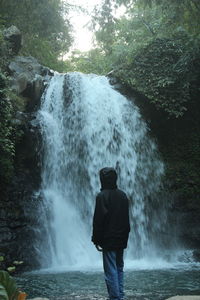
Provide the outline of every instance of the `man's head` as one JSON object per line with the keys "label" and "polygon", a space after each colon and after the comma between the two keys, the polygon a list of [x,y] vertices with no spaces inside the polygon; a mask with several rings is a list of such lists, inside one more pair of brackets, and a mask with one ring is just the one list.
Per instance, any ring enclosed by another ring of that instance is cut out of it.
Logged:
{"label": "man's head", "polygon": [[101,169],[99,173],[101,184],[101,189],[116,189],[117,187],[117,183],[116,185],[117,179],[117,174],[115,169],[110,167],[106,167],[102,169]]}

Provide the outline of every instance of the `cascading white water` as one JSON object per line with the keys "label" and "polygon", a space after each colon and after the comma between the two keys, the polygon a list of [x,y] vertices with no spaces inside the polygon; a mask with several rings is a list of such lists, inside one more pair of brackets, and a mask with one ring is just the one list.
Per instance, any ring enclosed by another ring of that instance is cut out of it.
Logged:
{"label": "cascading white water", "polygon": [[67,267],[85,265],[93,265],[98,256],[91,242],[92,217],[95,203],[95,197],[100,188],[98,171],[105,166],[111,166],[117,169],[119,177],[118,186],[128,194],[131,203],[130,208],[132,230],[129,242],[128,257],[132,259],[155,254],[160,242],[159,232],[165,221],[166,215],[161,203],[158,194],[161,187],[161,178],[164,172],[163,163],[159,160],[155,143],[149,138],[147,126],[141,118],[138,108],[130,101],[113,89],[106,77],[93,75],[85,75],[80,73],[56,74],[51,80],[42,98],[42,103],[37,118],[40,124],[43,141],[43,150],[42,185],[41,190],[44,204],[42,217],[46,235],[43,246],[40,250],[43,254],[43,265],[55,268],[61,266]]}

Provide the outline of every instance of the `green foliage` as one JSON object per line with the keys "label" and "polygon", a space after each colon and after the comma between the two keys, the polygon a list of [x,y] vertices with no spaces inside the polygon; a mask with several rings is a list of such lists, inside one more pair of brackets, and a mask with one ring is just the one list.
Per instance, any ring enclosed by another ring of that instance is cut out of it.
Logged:
{"label": "green foliage", "polygon": [[[166,112],[169,117],[179,117],[183,116],[187,109],[192,94],[196,93],[198,89],[198,83],[200,64],[200,39],[199,35],[200,25],[200,4],[195,0],[174,1],[152,0],[104,0],[102,6],[94,20],[97,42],[100,48],[104,49],[105,59],[109,62],[108,67],[115,70],[115,75],[128,86],[143,94],[159,109]],[[115,18],[115,10],[121,6],[126,7],[126,13],[121,17]],[[111,34],[112,38],[108,48],[108,41]],[[108,32],[108,24],[110,29],[112,23],[112,30]]]}
{"label": "green foliage", "polygon": [[67,19],[70,7],[67,3],[60,0],[22,0],[18,1],[6,0],[2,0],[0,3],[1,21],[6,28],[12,25],[16,26],[21,30],[23,37],[23,44],[24,46],[21,51],[21,55],[32,55],[38,59],[40,63],[50,67],[54,67],[56,69],[60,67],[60,63],[57,61],[59,56],[67,52],[72,43],[71,25]]}
{"label": "green foliage", "polygon": [[13,92],[12,90],[8,89],[6,91],[6,95],[8,99],[9,99],[11,104],[14,111],[14,112],[18,111],[23,112],[26,110],[26,106],[28,102],[29,101],[31,100],[27,98],[20,95],[20,96]]}
{"label": "green foliage", "polygon": [[1,182],[8,183],[13,171],[13,159],[15,152],[15,148],[13,140],[12,141],[13,127],[11,121],[13,110],[12,106],[10,102],[6,97],[6,81],[4,76],[0,73],[0,176]]}
{"label": "green foliage", "polygon": [[55,55],[53,43],[42,38],[30,36],[29,35],[26,39],[26,43],[24,45],[23,49],[22,54],[26,56],[30,56],[36,57],[41,64],[47,66],[52,69],[58,71],[62,71],[62,63],[58,60],[57,55],[58,54]]}
{"label": "green foliage", "polygon": [[0,299],[3,300],[17,300],[19,292],[16,286],[15,280],[5,271],[0,271]]}
{"label": "green foliage", "polygon": [[0,71],[0,177],[1,187],[4,192],[12,177],[14,169],[15,146],[19,141],[23,135],[23,131],[18,127],[18,123],[14,122],[15,113],[18,111],[25,111],[27,102],[27,99],[21,96],[17,96],[17,95],[8,89],[7,82],[7,78]]}
{"label": "green foliage", "polygon": [[0,29],[0,48],[2,44],[4,39],[3,38],[3,34],[1,30],[1,26]]}
{"label": "green foliage", "polygon": [[96,36],[96,39],[103,51],[104,50],[109,55],[112,51],[112,46],[114,42],[115,38],[115,19],[113,15],[113,1],[111,0],[104,0],[101,7],[101,10],[98,11],[96,8],[93,17],[93,29],[95,30],[97,26],[98,29],[95,32]]}
{"label": "green foliage", "polygon": [[72,53],[71,57],[67,58],[69,59],[65,61],[65,69],[68,71],[79,71],[85,73],[93,73],[97,74],[102,75],[108,72],[110,68],[110,67],[109,63],[104,55],[100,49],[94,49],[87,52],[81,52],[77,50]]}
{"label": "green foliage", "polygon": [[[192,42],[190,46],[188,44],[189,37],[183,36],[173,40],[165,39],[156,39],[145,48],[141,50],[139,55],[135,56],[133,62],[125,69],[117,70],[116,75],[122,79],[124,83],[137,90],[147,97],[156,107],[167,112],[169,116],[173,116],[177,117],[182,116],[187,109],[188,102],[190,101],[191,87],[192,82],[198,79],[200,72],[198,66],[194,71],[194,62],[200,66],[200,56],[197,50],[200,46],[200,41],[196,50],[195,48],[196,44]],[[188,46],[190,48],[190,52],[188,54]]]}
{"label": "green foliage", "polygon": [[7,271],[10,273],[12,273],[16,271],[16,267],[15,266],[11,266],[7,268]]}
{"label": "green foliage", "polygon": [[6,69],[7,62],[9,55],[10,55],[8,50],[8,46],[4,39],[2,31],[3,29],[0,25],[0,69],[2,68]]}

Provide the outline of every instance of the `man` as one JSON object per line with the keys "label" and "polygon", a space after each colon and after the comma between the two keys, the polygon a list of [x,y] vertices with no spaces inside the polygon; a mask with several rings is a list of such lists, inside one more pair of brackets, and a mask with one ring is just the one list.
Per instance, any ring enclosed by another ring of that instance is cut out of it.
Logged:
{"label": "man", "polygon": [[128,200],[125,193],[117,188],[117,174],[115,169],[106,167],[100,170],[101,191],[96,198],[96,203],[93,221],[93,233],[92,240],[98,250],[103,252],[103,263],[105,279],[110,300],[120,300],[124,299],[123,282],[123,268],[124,264],[123,259],[123,252],[127,245],[128,237],[130,229]]}

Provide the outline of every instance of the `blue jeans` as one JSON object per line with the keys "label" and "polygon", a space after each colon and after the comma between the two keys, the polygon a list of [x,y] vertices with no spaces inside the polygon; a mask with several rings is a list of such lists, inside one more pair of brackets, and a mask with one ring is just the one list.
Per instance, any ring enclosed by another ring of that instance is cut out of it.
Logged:
{"label": "blue jeans", "polygon": [[108,292],[110,300],[123,300],[124,298],[123,283],[123,269],[124,265],[123,256],[123,249],[121,250],[113,251],[109,251],[103,250],[103,263],[105,279]]}

